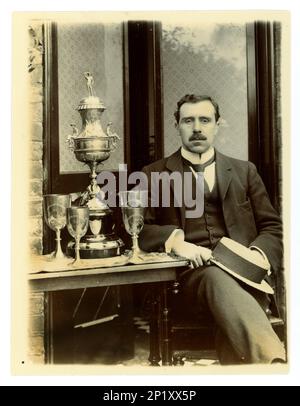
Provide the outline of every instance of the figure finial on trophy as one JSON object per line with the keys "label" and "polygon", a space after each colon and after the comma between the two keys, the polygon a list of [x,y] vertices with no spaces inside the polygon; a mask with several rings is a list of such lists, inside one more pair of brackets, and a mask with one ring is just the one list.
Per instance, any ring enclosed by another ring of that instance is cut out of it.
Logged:
{"label": "figure finial on trophy", "polygon": [[89,96],[94,96],[93,86],[94,82],[94,79],[91,73],[92,72],[84,72],[84,76],[87,81],[87,86],[89,94]]}

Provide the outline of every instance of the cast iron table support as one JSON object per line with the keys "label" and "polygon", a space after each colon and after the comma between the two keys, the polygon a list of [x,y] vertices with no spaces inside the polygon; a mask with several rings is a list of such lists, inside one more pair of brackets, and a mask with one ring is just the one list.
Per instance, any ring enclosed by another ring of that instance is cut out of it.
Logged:
{"label": "cast iron table support", "polygon": [[160,298],[159,291],[156,285],[152,285],[151,288],[151,303],[150,326],[149,324],[150,332],[150,349],[149,356],[148,360],[152,366],[159,366],[159,361],[161,360],[160,349],[160,339],[159,335],[160,325]]}
{"label": "cast iron table support", "polygon": [[169,316],[168,295],[168,283],[164,281],[162,292],[162,308],[161,313],[162,317],[161,324],[161,336],[162,358],[162,365],[167,366],[172,365],[172,349],[170,331],[170,320]]}

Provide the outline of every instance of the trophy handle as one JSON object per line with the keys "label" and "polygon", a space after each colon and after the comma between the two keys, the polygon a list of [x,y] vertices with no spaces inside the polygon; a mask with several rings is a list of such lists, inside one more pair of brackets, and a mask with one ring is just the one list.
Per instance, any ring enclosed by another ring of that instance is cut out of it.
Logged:
{"label": "trophy handle", "polygon": [[72,134],[70,134],[67,138],[66,142],[68,143],[69,147],[69,148],[73,153],[75,149],[75,143],[74,138],[78,137],[79,131],[75,124],[70,124],[70,125],[72,128]]}
{"label": "trophy handle", "polygon": [[116,134],[111,137],[113,137],[112,139],[111,148],[111,152],[115,151],[117,147],[118,143],[118,142],[120,139],[120,137],[115,133]]}
{"label": "trophy handle", "polygon": [[118,134],[114,131],[111,130],[112,124],[112,122],[109,122],[107,125],[106,132],[108,136],[109,136],[112,141],[110,147],[111,152],[115,150],[116,150],[118,141],[121,139]]}

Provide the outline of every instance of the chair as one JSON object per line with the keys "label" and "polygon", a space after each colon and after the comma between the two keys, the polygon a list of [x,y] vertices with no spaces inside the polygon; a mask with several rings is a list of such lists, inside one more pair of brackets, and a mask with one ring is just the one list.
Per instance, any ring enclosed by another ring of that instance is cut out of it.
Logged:
{"label": "chair", "polygon": [[[170,331],[171,350],[172,354],[173,365],[184,365],[184,359],[198,360],[201,358],[208,358],[217,360],[217,356],[214,347],[213,323],[208,319],[198,320],[188,318],[184,312],[177,311],[179,306],[176,302],[176,297],[178,296],[180,285],[178,281],[173,283],[170,300],[170,318],[171,322]],[[271,310],[267,308],[266,312],[274,330],[277,334],[281,341],[285,342],[285,324],[282,318],[274,316]]]}

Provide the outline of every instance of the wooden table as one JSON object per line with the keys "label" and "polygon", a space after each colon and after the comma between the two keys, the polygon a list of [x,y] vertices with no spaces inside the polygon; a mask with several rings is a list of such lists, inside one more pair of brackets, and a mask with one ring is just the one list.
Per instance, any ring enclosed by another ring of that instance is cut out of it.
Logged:
{"label": "wooden table", "polygon": [[38,291],[49,292],[54,291],[107,286],[153,283],[158,287],[153,293],[151,301],[152,306],[150,324],[150,347],[149,360],[152,365],[159,365],[159,361],[162,360],[162,365],[172,365],[172,357],[170,343],[168,299],[167,291],[169,283],[176,280],[176,270],[188,265],[188,260],[172,260],[171,262],[151,263],[146,263],[135,265],[128,265],[100,268],[85,269],[84,267],[76,270],[62,270],[55,272],[33,273],[29,275],[29,280],[30,288],[33,292]]}

